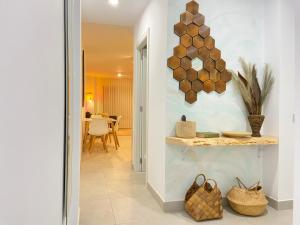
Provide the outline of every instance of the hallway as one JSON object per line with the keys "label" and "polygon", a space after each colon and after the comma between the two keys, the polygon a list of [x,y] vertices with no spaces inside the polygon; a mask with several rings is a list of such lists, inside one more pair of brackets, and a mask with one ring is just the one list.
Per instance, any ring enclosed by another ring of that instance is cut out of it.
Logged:
{"label": "hallway", "polygon": [[[185,225],[198,224],[188,217],[185,212],[169,213],[164,213],[158,204],[147,189],[145,183],[145,173],[136,173],[132,171],[131,162],[131,136],[119,136],[121,147],[118,151],[115,151],[111,143],[107,154],[102,150],[101,143],[96,143],[93,154],[84,153],[82,156],[81,173],[80,212],[80,225],[176,225]],[[268,213],[264,216],[255,218],[239,216],[227,209],[224,210],[224,218],[221,220],[202,222],[203,225],[228,225],[232,224],[241,225],[291,225],[292,210],[279,211],[269,208]]]}
{"label": "hallway", "polygon": [[138,215],[134,212],[139,212],[143,204],[156,206],[156,202],[152,198],[145,186],[145,173],[133,173],[131,166],[131,136],[119,136],[121,148],[116,152],[112,144],[109,145],[109,153],[105,153],[102,149],[101,143],[96,143],[93,153],[83,153],[82,157],[81,174],[81,190],[80,194],[81,206],[80,225],[109,225],[129,223],[136,220]]}

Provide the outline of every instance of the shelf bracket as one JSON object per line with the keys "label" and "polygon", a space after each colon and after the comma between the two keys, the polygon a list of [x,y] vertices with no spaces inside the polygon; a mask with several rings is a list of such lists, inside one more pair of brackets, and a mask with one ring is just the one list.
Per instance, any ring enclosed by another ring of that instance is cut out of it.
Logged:
{"label": "shelf bracket", "polygon": [[257,154],[257,158],[259,158],[259,160],[262,156],[262,147],[260,144],[258,147]]}
{"label": "shelf bracket", "polygon": [[191,150],[191,147],[189,146],[185,146],[183,149],[182,154],[183,152],[182,157],[183,155],[182,159],[184,162],[185,158],[185,154],[190,150]]}

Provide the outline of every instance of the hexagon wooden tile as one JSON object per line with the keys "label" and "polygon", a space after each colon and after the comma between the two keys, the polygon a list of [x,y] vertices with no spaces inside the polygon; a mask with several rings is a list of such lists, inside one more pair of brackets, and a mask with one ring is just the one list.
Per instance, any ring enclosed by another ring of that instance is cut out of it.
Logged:
{"label": "hexagon wooden tile", "polygon": [[[210,28],[205,25],[205,16],[199,13],[199,4],[194,0],[186,3],[186,11],[180,15],[180,22],[174,25],[174,33],[180,38],[179,45],[174,48],[173,56],[168,59],[168,67],[173,70],[173,76],[179,83],[179,89],[185,93],[185,100],[191,104],[197,101],[197,93],[201,91],[208,93],[215,91],[220,94],[226,90],[226,82],[230,81],[232,75],[226,68],[226,62],[222,59],[220,50],[216,47],[214,38],[210,34]],[[194,62],[198,57],[203,63],[202,69],[198,70],[193,67]]]}

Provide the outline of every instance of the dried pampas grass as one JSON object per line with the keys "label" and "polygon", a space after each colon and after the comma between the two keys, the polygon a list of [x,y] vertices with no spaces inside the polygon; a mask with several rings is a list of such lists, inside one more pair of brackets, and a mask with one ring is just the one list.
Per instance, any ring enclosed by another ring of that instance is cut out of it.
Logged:
{"label": "dried pampas grass", "polygon": [[263,85],[261,90],[257,77],[257,70],[255,64],[247,63],[244,59],[240,58],[240,62],[243,72],[243,76],[239,71],[237,74],[232,70],[233,77],[240,92],[244,102],[250,115],[261,115],[262,111],[262,106],[270,92],[274,83],[274,79],[272,75],[272,71],[270,70],[269,65],[266,65],[264,69]]}

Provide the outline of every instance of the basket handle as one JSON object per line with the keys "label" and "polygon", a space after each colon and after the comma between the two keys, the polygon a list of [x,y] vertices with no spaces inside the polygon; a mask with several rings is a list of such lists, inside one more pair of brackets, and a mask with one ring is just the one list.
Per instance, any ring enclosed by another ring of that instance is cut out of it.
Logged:
{"label": "basket handle", "polygon": [[215,186],[213,187],[217,187],[217,182],[213,179],[207,179],[206,178],[205,183],[210,183],[207,181],[213,181],[213,182]]}
{"label": "basket handle", "polygon": [[250,190],[254,188],[255,188],[256,192],[257,191],[260,184],[260,181],[259,181],[253,185],[247,189]]}
{"label": "basket handle", "polygon": [[243,185],[243,189],[244,188],[248,190],[248,187],[237,177],[236,178],[237,182],[240,188],[242,188]]}
{"label": "basket handle", "polygon": [[253,185],[249,187],[248,187],[237,177],[236,177],[239,187],[242,188],[242,185],[246,190],[250,190],[254,188],[255,188],[256,192],[257,191],[260,183],[260,181],[259,181]]}
{"label": "basket handle", "polygon": [[204,174],[199,174],[195,177],[195,181],[197,184],[197,179],[202,176],[204,180],[203,184],[206,180],[206,178]]}

